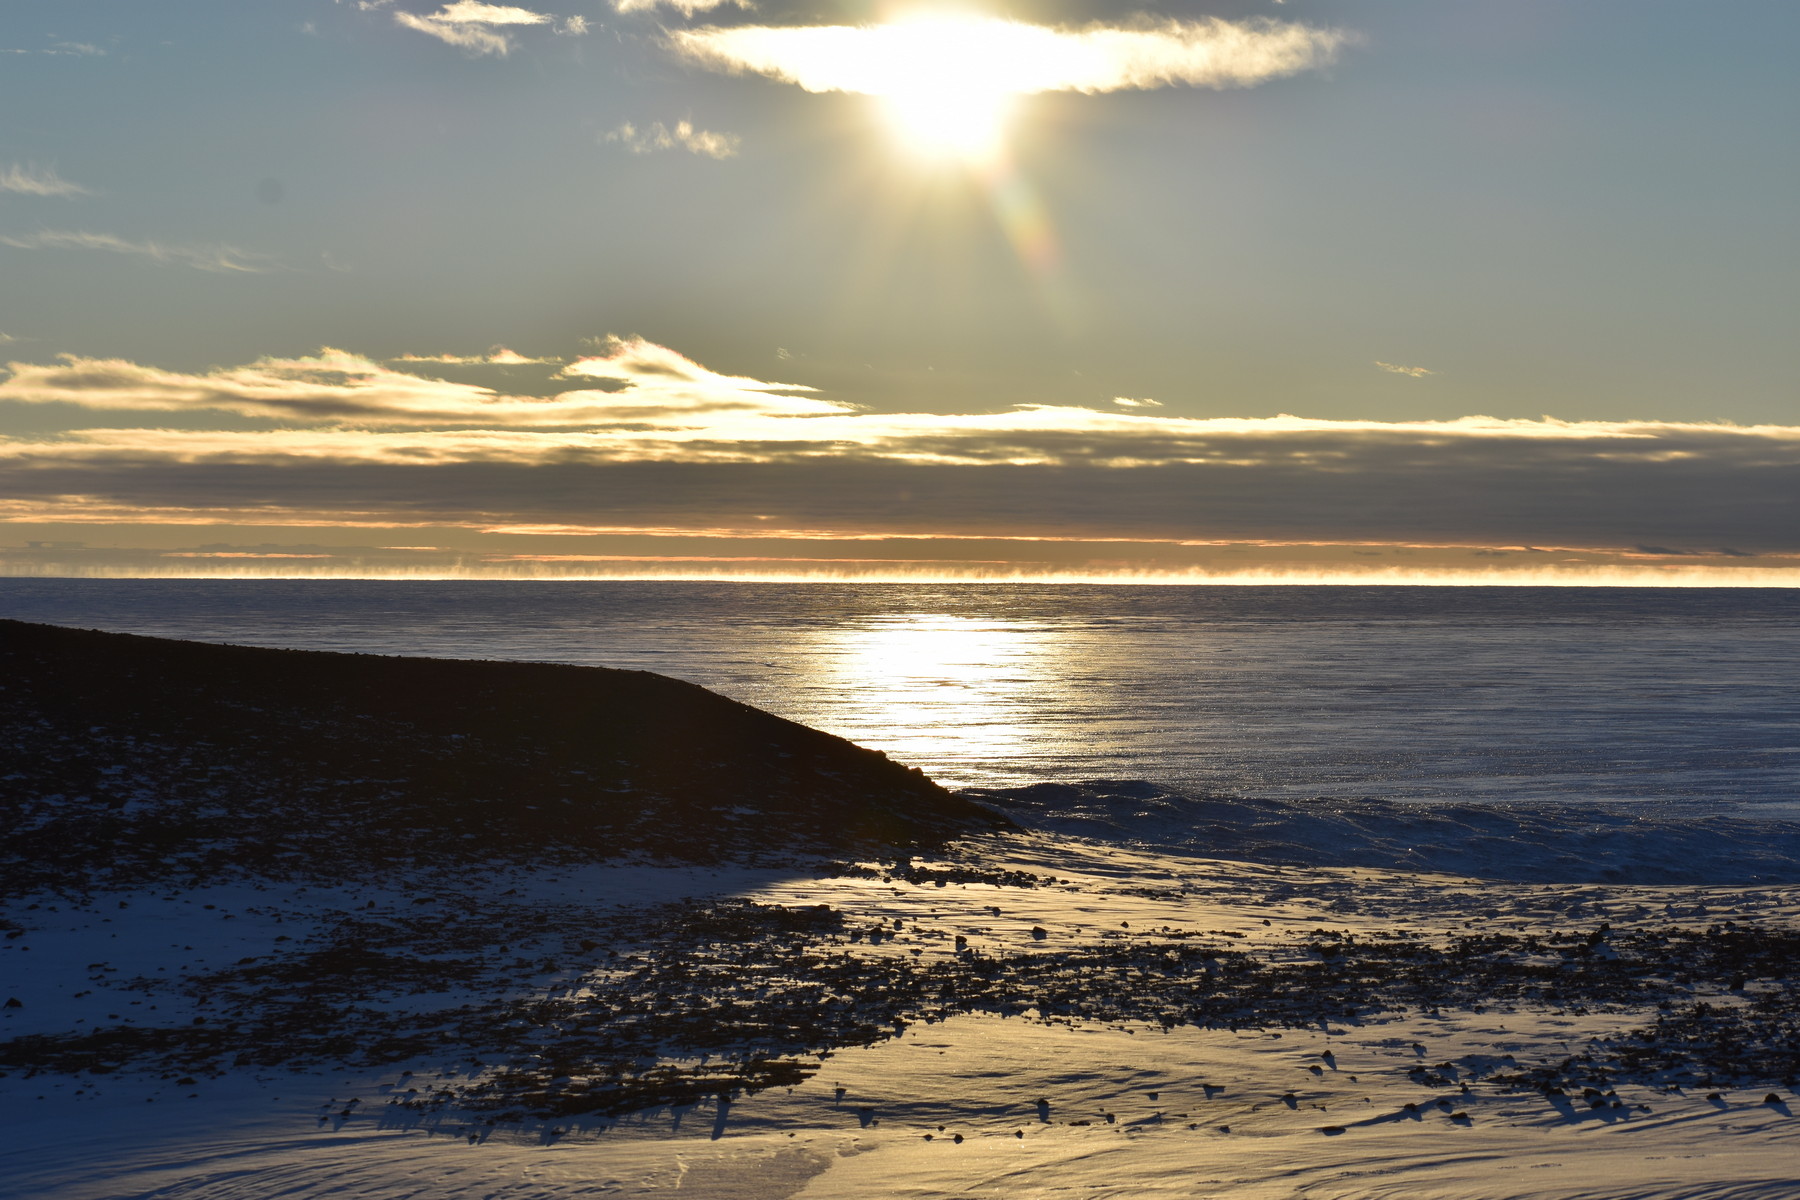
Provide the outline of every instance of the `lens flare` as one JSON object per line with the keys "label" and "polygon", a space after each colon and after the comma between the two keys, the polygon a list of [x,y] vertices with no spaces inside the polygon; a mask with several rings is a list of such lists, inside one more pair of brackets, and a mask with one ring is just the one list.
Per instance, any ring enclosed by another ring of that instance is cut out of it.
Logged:
{"label": "lens flare", "polygon": [[1027,178],[1002,155],[997,155],[982,175],[982,182],[996,218],[1018,257],[1040,282],[1047,282],[1057,270],[1059,257],[1058,246],[1048,212]]}

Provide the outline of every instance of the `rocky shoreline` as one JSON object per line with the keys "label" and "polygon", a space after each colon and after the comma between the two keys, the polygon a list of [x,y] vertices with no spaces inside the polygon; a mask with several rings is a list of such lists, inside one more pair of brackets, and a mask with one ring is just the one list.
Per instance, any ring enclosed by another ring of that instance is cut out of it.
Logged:
{"label": "rocky shoreline", "polygon": [[578,863],[633,856],[704,863],[882,848],[934,848],[974,830],[1011,828],[1012,821],[872,751],[674,679],[645,672],[547,664],[401,658],[210,645],[0,620],[0,890],[12,895],[178,883],[192,887],[225,879],[354,880],[392,869],[427,874],[469,863]]}
{"label": "rocky shoreline", "polygon": [[[1,704],[15,751],[5,773],[7,890],[0,955],[20,991],[0,1013],[0,1075],[16,1086],[90,1094],[139,1078],[176,1100],[231,1078],[351,1072],[382,1078],[384,1122],[599,1130],[648,1111],[680,1111],[808,1085],[828,1060],[974,1018],[1061,1029],[1356,1032],[1399,1022],[1500,1013],[1590,1035],[1513,1053],[1496,1046],[1408,1063],[1400,1082],[1454,1106],[1468,1097],[1539,1094],[1559,1103],[1615,1106],[1619,1089],[1792,1088],[1800,1067],[1800,892],[1792,887],[1527,884],[1394,869],[1231,861],[1157,843],[1155,814],[1187,802],[1089,786],[1063,819],[1119,824],[1134,803],[1150,812],[1134,845],[1125,826],[1075,836],[1008,795],[956,796],[880,756],[671,680],[621,671],[242,650],[0,623]],[[368,1119],[360,1100],[321,1115],[335,1123]],[[872,1102],[854,1108],[865,1127],[883,1116]]]}

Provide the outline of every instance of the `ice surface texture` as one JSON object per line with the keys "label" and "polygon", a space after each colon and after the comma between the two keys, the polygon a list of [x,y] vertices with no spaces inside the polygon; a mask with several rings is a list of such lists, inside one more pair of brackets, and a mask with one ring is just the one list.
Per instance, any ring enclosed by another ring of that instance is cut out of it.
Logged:
{"label": "ice surface texture", "polygon": [[1800,878],[1800,822],[1665,810],[1630,804],[1509,803],[1499,804],[1427,804],[1324,798],[1300,801],[1186,793],[1143,781],[1098,780],[1083,783],[971,789],[966,794],[1014,816],[1022,825],[1052,833],[1195,855],[1286,865],[1404,869],[1527,883],[1704,884],[1791,883]]}

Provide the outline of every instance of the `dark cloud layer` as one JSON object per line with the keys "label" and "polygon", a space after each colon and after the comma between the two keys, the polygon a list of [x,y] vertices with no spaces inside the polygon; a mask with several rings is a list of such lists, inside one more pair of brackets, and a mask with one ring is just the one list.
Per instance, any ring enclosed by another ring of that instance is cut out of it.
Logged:
{"label": "dark cloud layer", "polygon": [[[338,351],[187,376],[124,362],[15,363],[0,396],[21,405],[140,415],[146,423],[195,416],[285,418],[286,429],[89,428],[0,439],[0,517],[15,522],[213,522],[642,530],[797,538],[881,536],[1588,548],[1641,557],[1734,559],[1800,553],[1800,428],[1693,423],[1467,419],[1411,422],[1182,418],[1153,412],[1038,406],[975,414],[863,413],[800,386],[720,374],[642,339],[611,339],[598,356],[545,364],[569,389],[549,396],[520,396],[425,375],[426,360],[381,363]],[[509,352],[484,357],[484,366],[527,362]]]}
{"label": "dark cloud layer", "polygon": [[58,496],[149,510],[171,507],[241,513],[377,514],[402,522],[489,523],[758,529],[851,534],[1407,542],[1616,547],[1729,547],[1752,554],[1800,552],[1800,468],[1790,465],[1748,467],[1722,462],[1536,461],[1448,453],[1439,460],[1377,470],[1370,454],[1359,469],[1322,470],[1290,463],[1168,465],[1133,468],[1028,465],[958,466],[851,460],[772,464],[688,463],[380,465],[150,462],[44,466],[0,477],[0,498],[56,509]]}

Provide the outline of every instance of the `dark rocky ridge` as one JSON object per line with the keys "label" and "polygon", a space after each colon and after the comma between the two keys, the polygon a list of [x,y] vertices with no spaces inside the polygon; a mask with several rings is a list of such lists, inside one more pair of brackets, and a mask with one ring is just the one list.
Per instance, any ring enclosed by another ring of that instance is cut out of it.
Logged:
{"label": "dark rocky ridge", "polygon": [[699,861],[840,850],[859,846],[930,847],[973,829],[1007,828],[1012,823],[880,754],[680,681],[652,673],[547,664],[403,658],[211,645],[0,620],[0,876],[11,894],[42,887],[125,886],[154,879],[199,880],[245,871],[261,875],[351,877],[376,867],[499,859],[577,861],[636,854]]}

